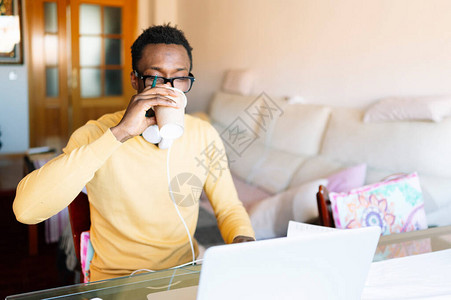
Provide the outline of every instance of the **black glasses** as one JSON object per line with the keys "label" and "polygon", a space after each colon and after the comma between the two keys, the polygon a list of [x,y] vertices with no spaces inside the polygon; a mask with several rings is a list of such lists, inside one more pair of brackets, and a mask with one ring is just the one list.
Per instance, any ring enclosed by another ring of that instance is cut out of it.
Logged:
{"label": "black glasses", "polygon": [[169,82],[171,86],[180,90],[185,93],[189,92],[192,87],[193,83],[195,80],[195,78],[192,73],[189,73],[189,76],[177,77],[167,78],[159,76],[153,75],[143,75],[139,74],[136,70],[134,72],[136,76],[144,82],[144,87],[152,86],[155,80],[156,80],[155,84],[161,84],[161,85],[165,84]]}

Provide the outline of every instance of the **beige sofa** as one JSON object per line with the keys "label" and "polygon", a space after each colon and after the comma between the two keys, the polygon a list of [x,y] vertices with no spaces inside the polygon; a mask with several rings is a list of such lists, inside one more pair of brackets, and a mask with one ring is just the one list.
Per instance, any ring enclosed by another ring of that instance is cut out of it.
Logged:
{"label": "beige sofa", "polygon": [[[277,195],[296,188],[308,182],[314,183],[342,169],[361,163],[366,163],[366,173],[365,184],[374,183],[392,174],[418,172],[422,188],[428,224],[434,226],[451,225],[451,144],[451,118],[446,118],[440,122],[424,121],[400,121],[367,123],[363,121],[364,110],[351,108],[342,108],[298,103],[290,104],[287,100],[270,97],[266,94],[247,96],[219,92],[214,95],[208,112],[210,120],[223,138],[232,173],[241,183],[237,185],[238,193],[243,194],[240,190],[248,188],[262,190],[271,195]],[[306,219],[316,212],[315,185],[314,190],[310,189],[308,198],[303,190],[302,202],[312,211]],[[284,205],[277,201],[271,201],[260,209],[260,215],[274,203]],[[281,214],[281,207],[267,219]],[[293,206],[282,208],[288,211],[292,210]],[[285,219],[291,216],[285,213]]]}

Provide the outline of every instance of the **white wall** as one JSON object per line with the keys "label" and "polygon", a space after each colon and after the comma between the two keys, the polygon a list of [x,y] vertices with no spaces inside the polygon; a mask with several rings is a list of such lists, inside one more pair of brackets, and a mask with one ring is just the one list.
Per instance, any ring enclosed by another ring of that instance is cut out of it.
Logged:
{"label": "white wall", "polygon": [[[138,25],[140,30],[150,25],[171,22],[184,30],[194,49],[194,73],[198,79],[189,95],[188,111],[205,110],[214,92],[219,89],[225,70],[233,68],[251,68],[259,75],[253,93],[267,92],[270,96],[301,95],[308,102],[344,106],[364,107],[379,97],[391,95],[410,95],[451,94],[451,1],[447,0],[269,0],[233,0],[221,1],[199,0],[138,0]],[[0,123],[3,145],[0,153],[20,152],[28,148],[28,86],[26,65],[13,66],[1,65],[0,70]],[[18,77],[14,82],[8,79],[10,71],[15,71]]]}
{"label": "white wall", "polygon": [[259,77],[253,91],[257,94],[263,91],[275,96],[301,95],[307,102],[341,106],[364,107],[380,97],[392,95],[412,95],[451,94],[451,0],[298,0],[234,0],[222,1],[192,0],[188,1],[178,0],[177,22],[185,32],[194,49],[194,73],[198,79],[189,95],[189,110],[205,110],[213,92],[220,87],[224,71],[231,68],[252,68]]}
{"label": "white wall", "polygon": [[[0,65],[0,128],[1,134],[0,139],[3,144],[0,153],[13,153],[25,151],[29,146],[29,129],[28,106],[28,90],[27,69],[25,65]],[[10,74],[13,78],[18,77],[14,80],[10,80]]]}
{"label": "white wall", "polygon": [[138,29],[137,33],[139,34],[145,29],[152,24],[153,20],[152,5],[152,1],[148,0],[138,0],[138,4],[137,21]]}
{"label": "white wall", "polygon": [[138,0],[138,35],[145,29],[152,25],[158,25],[166,23],[177,24],[177,6],[178,8],[177,0]]}
{"label": "white wall", "polygon": [[[5,154],[25,152],[29,147],[29,124],[28,101],[28,81],[27,58],[26,53],[23,60],[25,64],[6,64],[0,65],[0,126],[2,147],[0,150],[0,154]],[[26,17],[26,13],[22,2],[22,13],[23,18],[22,27],[24,31],[22,36],[23,40],[23,47],[25,54],[27,44]]]}

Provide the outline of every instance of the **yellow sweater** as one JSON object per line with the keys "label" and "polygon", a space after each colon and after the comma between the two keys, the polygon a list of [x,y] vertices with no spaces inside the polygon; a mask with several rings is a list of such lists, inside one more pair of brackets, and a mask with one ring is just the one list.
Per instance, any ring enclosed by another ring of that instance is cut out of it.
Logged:
{"label": "yellow sweater", "polygon": [[[109,129],[120,121],[125,112],[121,111],[87,123],[73,134],[62,154],[26,177],[19,183],[13,207],[17,219],[23,223],[34,224],[42,221],[57,213],[70,204],[83,187],[87,186],[91,215],[91,239],[95,252],[91,265],[91,281],[127,275],[135,270],[144,268],[155,270],[164,269],[188,262],[192,259],[191,249],[186,231],[178,215],[169,192],[167,165],[168,150],[162,150],[138,136],[123,143],[118,142]],[[222,141],[213,127],[205,121],[186,115],[184,135],[174,142],[170,150],[169,169],[172,192],[192,237],[195,231],[198,217],[200,192],[203,187],[214,209],[220,231],[226,243],[231,243],[236,235],[254,236],[248,216],[237,196],[228,166]],[[196,255],[198,250],[197,242],[193,239]]]}

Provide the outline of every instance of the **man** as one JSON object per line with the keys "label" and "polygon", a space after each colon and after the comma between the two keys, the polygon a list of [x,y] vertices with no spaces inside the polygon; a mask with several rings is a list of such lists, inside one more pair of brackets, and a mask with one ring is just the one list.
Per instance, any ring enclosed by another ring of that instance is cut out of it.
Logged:
{"label": "man", "polygon": [[[26,177],[19,183],[13,207],[15,215],[20,222],[34,224],[45,220],[69,205],[79,192],[86,186],[90,203],[91,221],[91,240],[95,252],[90,269],[92,281],[127,275],[138,269],[160,270],[191,261],[198,252],[197,242],[193,238],[197,222],[199,190],[203,187],[214,209],[220,231],[226,243],[255,240],[249,219],[237,195],[229,170],[223,166],[227,163],[222,143],[218,134],[208,123],[186,114],[184,134],[166,151],[148,142],[140,135],[148,127],[156,123],[155,117],[146,114],[152,107],[159,106],[177,107],[176,103],[168,97],[179,97],[177,93],[164,87],[170,85],[188,92],[193,82],[190,72],[192,67],[191,48],[182,31],[168,25],[151,27],[143,32],[132,45],[132,62],[131,83],[137,94],[133,96],[126,110],[106,115],[95,121],[91,121],[74,132],[62,154]],[[178,187],[179,182],[182,187],[190,186],[197,194],[187,202],[191,196]]]}

